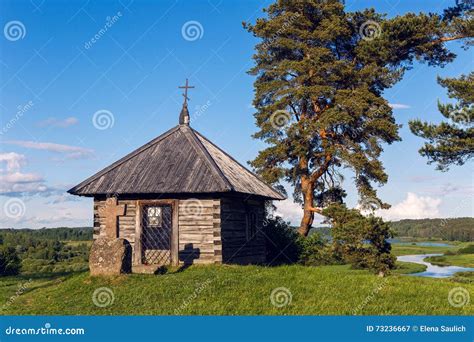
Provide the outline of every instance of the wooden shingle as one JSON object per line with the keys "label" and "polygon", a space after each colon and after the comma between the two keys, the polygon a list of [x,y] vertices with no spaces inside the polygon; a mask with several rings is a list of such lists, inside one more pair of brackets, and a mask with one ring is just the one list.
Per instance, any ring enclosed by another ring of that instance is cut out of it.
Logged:
{"label": "wooden shingle", "polygon": [[156,138],[72,188],[68,192],[75,195],[88,196],[117,194],[191,194],[224,193],[233,192],[258,196],[269,199],[284,199],[285,197],[263,181],[210,141],[187,125],[180,124]]}

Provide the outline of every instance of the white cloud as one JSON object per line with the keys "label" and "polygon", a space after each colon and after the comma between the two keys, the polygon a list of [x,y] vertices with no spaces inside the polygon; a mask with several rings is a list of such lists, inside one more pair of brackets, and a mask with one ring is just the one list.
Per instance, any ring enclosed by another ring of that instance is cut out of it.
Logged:
{"label": "white cloud", "polygon": [[65,154],[67,158],[74,159],[87,158],[91,158],[94,154],[93,150],[80,147],[46,142],[25,141],[21,140],[10,140],[3,143],[19,146],[26,148],[49,151],[51,152]]}
{"label": "white cloud", "polygon": [[393,109],[408,109],[412,107],[410,106],[405,104],[393,103],[389,103],[389,106]]}
{"label": "white cloud", "polygon": [[[6,163],[6,171],[11,172],[17,170],[19,170],[21,166],[25,164],[26,159],[24,155],[18,154],[14,152],[11,152],[7,153],[0,153],[0,164]],[[0,167],[0,171],[3,171],[2,167],[1,169]]]}
{"label": "white cloud", "polygon": [[11,196],[18,196],[26,194],[46,194],[52,191],[44,183],[43,177],[34,173],[24,173],[20,170],[26,163],[26,156],[12,152],[0,154],[0,165],[6,163],[6,168],[0,168],[0,195]]}
{"label": "white cloud", "polygon": [[47,204],[59,204],[69,202],[75,202],[80,201],[80,198],[76,196],[71,195],[67,193],[63,193],[53,198],[52,200],[47,202]]}
{"label": "white cloud", "polygon": [[65,119],[57,119],[52,117],[38,123],[39,127],[56,127],[65,128],[69,127],[78,123],[79,121],[77,118],[73,117],[69,117]]}
{"label": "white cloud", "polygon": [[[51,205],[50,201],[41,197],[34,197],[36,198],[24,199],[24,209],[23,214],[12,218],[5,215],[0,215],[0,227],[25,228],[31,228],[35,229],[43,227],[52,227],[67,226],[71,227],[84,226],[92,226],[92,222],[93,216],[91,210],[91,199],[80,199],[80,201],[69,202],[67,205]],[[4,207],[5,204],[8,199],[0,196],[0,208]]]}
{"label": "white cloud", "polygon": [[[284,221],[288,221],[292,224],[290,225],[299,226],[301,221],[303,215],[303,209],[301,205],[295,202],[291,199],[287,199],[282,201],[275,201],[274,204],[276,207],[275,216],[280,216]],[[314,222],[313,223],[313,227],[321,223],[325,219],[318,214],[315,214]]]}
{"label": "white cloud", "polygon": [[392,206],[389,210],[378,210],[376,214],[387,220],[414,219],[433,218],[437,218],[441,216],[439,209],[442,202],[440,198],[425,196],[419,196],[413,192],[408,192],[406,198],[401,202]]}
{"label": "white cloud", "polygon": [[301,205],[296,203],[290,199],[286,199],[286,200],[274,202],[276,208],[275,215],[282,217],[285,221],[289,221],[293,224],[297,224],[301,220],[303,212]]}
{"label": "white cloud", "polygon": [[39,182],[43,181],[43,178],[39,175],[31,173],[12,172],[14,173],[12,173],[0,174],[0,183],[24,183]]}

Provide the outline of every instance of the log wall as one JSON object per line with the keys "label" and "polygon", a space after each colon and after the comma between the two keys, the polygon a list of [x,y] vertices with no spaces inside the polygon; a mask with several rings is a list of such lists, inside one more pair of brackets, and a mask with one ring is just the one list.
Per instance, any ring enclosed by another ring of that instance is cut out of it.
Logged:
{"label": "log wall", "polygon": [[[221,236],[223,249],[222,250],[222,261],[226,263],[249,264],[264,263],[266,254],[265,247],[265,239],[262,230],[262,226],[265,214],[264,209],[264,201],[250,200],[243,198],[223,198],[221,201]],[[253,211],[257,216],[257,226],[255,237],[249,238],[247,230],[248,220],[248,214]]]}
{"label": "log wall", "polygon": [[179,200],[179,209],[178,213],[179,229],[179,257],[180,263],[189,264],[194,263],[199,264],[218,263],[222,262],[222,246],[220,242],[220,200],[210,199],[188,199],[184,200]]}
{"label": "log wall", "polygon": [[[180,264],[191,264],[222,263],[222,247],[220,233],[220,200],[212,199],[182,199],[177,201],[178,205],[178,224],[179,228],[178,249],[178,258]],[[135,244],[137,224],[141,220],[137,220],[137,200],[118,200],[119,205],[126,205],[125,216],[118,216],[119,237],[127,239],[130,243],[132,247],[132,255],[135,255]],[[105,230],[105,217],[103,214],[103,209],[105,205],[105,199],[94,199],[94,229],[93,238],[95,239],[106,235]],[[134,259],[134,264],[137,264],[138,259]]]}

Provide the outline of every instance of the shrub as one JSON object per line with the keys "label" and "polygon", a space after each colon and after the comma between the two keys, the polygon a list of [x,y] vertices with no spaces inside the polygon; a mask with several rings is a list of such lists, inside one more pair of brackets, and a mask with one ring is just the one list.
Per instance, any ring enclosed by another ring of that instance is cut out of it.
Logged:
{"label": "shrub", "polygon": [[325,241],[319,233],[314,233],[305,238],[300,238],[300,253],[299,262],[304,265],[313,266],[336,264],[344,263],[340,256],[338,256],[334,249]]}
{"label": "shrub", "polygon": [[345,205],[339,204],[333,204],[324,210],[323,214],[332,222],[333,244],[334,249],[338,253],[355,268],[367,268],[379,273],[385,273],[395,267],[395,257],[390,254],[391,246],[387,240],[393,236],[389,224],[385,222],[380,218],[372,215],[365,217],[357,209],[348,209]]}
{"label": "shrub", "polygon": [[14,247],[2,247],[0,250],[0,275],[3,276],[15,275],[19,274],[21,267],[21,261]]}
{"label": "shrub", "polygon": [[301,248],[300,243],[300,238],[296,230],[292,228],[280,217],[274,218],[266,218],[263,230],[266,242],[266,260],[269,265],[274,265],[289,264],[297,262],[299,258]]}
{"label": "shrub", "polygon": [[474,244],[471,244],[467,246],[458,250],[458,254],[474,254]]}

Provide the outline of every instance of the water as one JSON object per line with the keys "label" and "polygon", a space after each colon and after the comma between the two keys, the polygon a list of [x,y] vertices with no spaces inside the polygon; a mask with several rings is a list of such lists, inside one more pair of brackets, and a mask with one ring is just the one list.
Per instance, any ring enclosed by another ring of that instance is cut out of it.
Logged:
{"label": "water", "polygon": [[406,262],[410,262],[418,264],[426,265],[427,269],[423,272],[415,273],[409,275],[416,276],[425,277],[442,278],[446,278],[452,276],[456,273],[459,272],[474,271],[474,268],[461,267],[457,266],[437,266],[423,260],[426,258],[433,256],[440,256],[443,254],[422,254],[420,255],[406,255],[397,257],[398,261]]}
{"label": "water", "polygon": [[431,242],[402,242],[396,239],[389,239],[388,241],[391,243],[399,245],[413,245],[427,247],[451,247],[454,246],[447,243]]}

